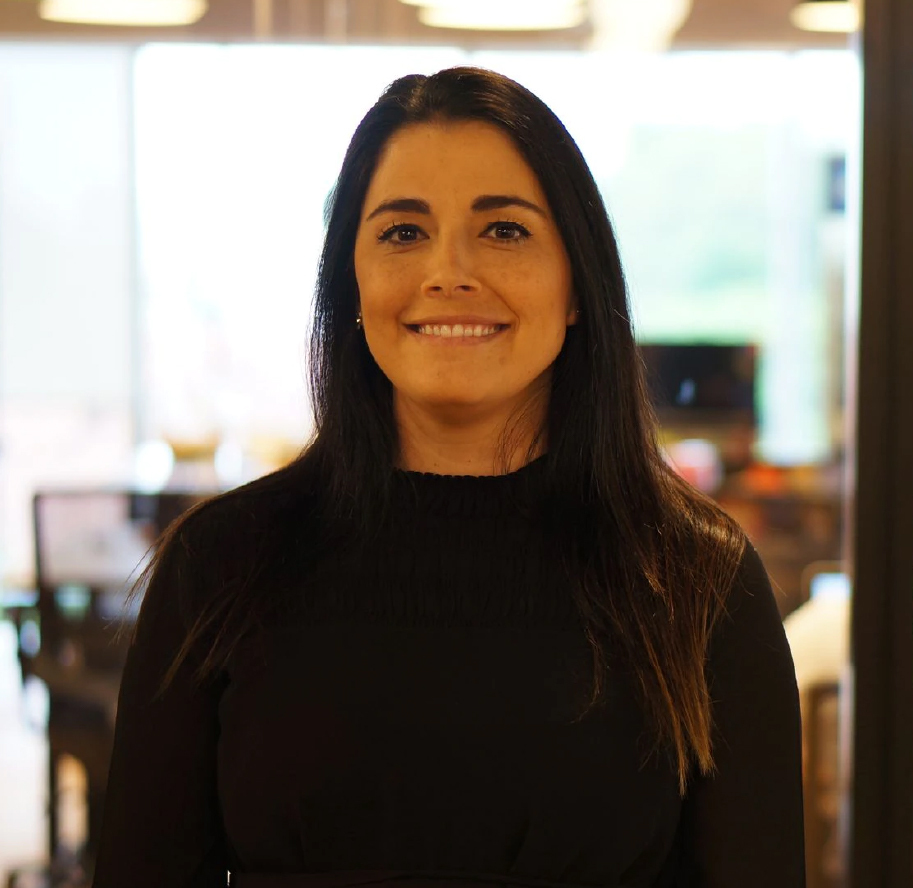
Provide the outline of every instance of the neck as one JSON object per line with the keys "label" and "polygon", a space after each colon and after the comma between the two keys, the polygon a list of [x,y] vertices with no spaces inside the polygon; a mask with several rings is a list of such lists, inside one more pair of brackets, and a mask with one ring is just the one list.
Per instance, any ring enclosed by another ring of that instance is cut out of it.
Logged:
{"label": "neck", "polygon": [[535,404],[521,414],[518,422],[510,422],[501,415],[495,416],[481,413],[468,417],[465,412],[429,411],[411,402],[395,397],[394,406],[400,441],[399,467],[405,470],[445,475],[500,475],[516,471],[544,452],[546,443],[541,439],[530,453],[537,430],[545,423],[544,405]]}

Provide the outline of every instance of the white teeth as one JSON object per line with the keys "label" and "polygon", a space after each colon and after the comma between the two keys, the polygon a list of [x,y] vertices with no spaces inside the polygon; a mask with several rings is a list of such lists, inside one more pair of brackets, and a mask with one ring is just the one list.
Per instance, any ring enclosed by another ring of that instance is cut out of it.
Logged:
{"label": "white teeth", "polygon": [[499,325],[469,325],[456,324],[452,325],[421,325],[417,331],[423,335],[427,335],[445,338],[453,338],[482,337],[492,335],[500,329]]}

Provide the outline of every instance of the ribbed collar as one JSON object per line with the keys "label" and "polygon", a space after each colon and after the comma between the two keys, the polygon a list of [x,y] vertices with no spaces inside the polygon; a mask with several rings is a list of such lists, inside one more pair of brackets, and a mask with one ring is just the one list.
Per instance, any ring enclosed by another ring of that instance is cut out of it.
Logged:
{"label": "ribbed collar", "polygon": [[524,511],[541,503],[545,491],[546,469],[546,455],[542,455],[518,470],[504,475],[450,475],[394,469],[394,498],[399,504],[410,501],[422,511],[433,514],[467,516],[486,514],[502,514],[520,509]]}

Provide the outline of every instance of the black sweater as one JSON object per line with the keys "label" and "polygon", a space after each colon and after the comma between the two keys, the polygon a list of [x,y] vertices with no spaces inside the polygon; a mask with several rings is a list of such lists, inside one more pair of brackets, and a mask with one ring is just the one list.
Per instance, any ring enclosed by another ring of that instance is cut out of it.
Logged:
{"label": "black sweater", "polygon": [[[146,591],[137,633],[123,677],[95,888],[208,888],[225,885],[227,869],[241,888],[348,885],[382,882],[418,888],[429,884],[710,888],[798,888],[804,884],[800,722],[793,665],[769,581],[755,551],[749,547],[708,653],[714,711],[716,773],[692,778],[684,800],[667,756],[650,757],[644,716],[624,671],[610,672],[608,703],[576,722],[591,689],[592,659],[568,585],[550,552],[535,498],[542,459],[511,475],[479,478],[396,473],[393,515],[358,559],[337,548],[300,559],[292,518],[280,518],[254,495],[238,506],[215,503],[192,520]],[[298,606],[263,624],[202,687],[191,679],[202,653],[194,650],[166,693],[153,701],[155,689],[194,617],[184,585],[202,583],[200,549],[214,546],[229,566],[248,538],[265,533],[282,542],[268,572],[245,579]]]}

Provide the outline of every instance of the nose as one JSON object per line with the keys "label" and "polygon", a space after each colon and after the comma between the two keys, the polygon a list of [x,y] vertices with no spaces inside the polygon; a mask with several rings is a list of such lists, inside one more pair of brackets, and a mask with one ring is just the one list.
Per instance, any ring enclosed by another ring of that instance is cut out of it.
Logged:
{"label": "nose", "polygon": [[474,293],[482,288],[477,276],[471,248],[458,236],[443,236],[437,238],[428,254],[428,262],[422,288],[423,295],[432,296],[445,296]]}

